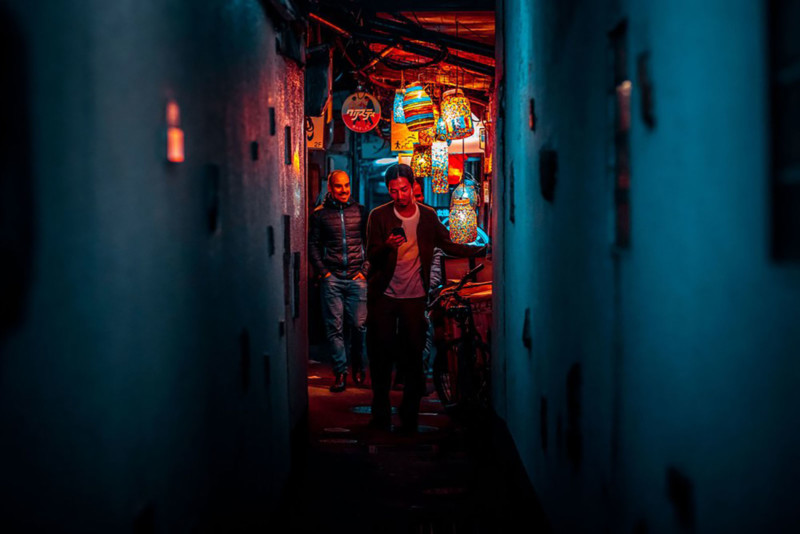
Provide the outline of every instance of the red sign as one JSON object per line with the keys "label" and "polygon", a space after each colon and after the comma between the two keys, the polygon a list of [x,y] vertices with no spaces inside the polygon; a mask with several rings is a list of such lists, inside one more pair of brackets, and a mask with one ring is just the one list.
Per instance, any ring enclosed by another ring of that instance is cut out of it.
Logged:
{"label": "red sign", "polygon": [[346,98],[342,108],[342,117],[345,124],[348,128],[358,133],[364,133],[370,131],[377,125],[380,120],[381,112],[380,104],[371,94],[363,92],[359,92],[351,95]]}

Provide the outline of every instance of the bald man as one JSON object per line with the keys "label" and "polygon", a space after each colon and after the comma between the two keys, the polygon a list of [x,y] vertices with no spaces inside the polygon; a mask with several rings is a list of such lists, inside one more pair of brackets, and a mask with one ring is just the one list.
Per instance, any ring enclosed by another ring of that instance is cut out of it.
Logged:
{"label": "bald man", "polygon": [[[316,208],[312,214],[310,223],[309,252],[310,258],[321,285],[322,312],[329,352],[333,362],[334,382],[330,389],[334,393],[345,391],[347,385],[348,359],[351,363],[354,382],[358,385],[364,382],[365,375],[363,366],[365,337],[367,276],[368,264],[365,253],[367,213],[364,207],[351,199],[350,179],[346,171],[334,170],[327,176],[328,191],[322,204]],[[345,324],[350,325],[351,343],[346,343],[344,332]]]}

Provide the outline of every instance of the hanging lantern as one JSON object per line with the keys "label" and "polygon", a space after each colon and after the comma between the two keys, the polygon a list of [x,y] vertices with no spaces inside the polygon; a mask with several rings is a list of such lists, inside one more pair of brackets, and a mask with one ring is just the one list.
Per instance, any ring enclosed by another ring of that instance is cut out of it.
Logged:
{"label": "hanging lantern", "polygon": [[471,178],[468,174],[465,174],[463,179],[452,193],[450,207],[453,208],[455,202],[466,199],[470,206],[473,210],[477,209],[479,202],[478,185],[476,181]]}
{"label": "hanging lantern", "polygon": [[451,185],[456,185],[460,183],[463,177],[464,169],[464,163],[467,156],[462,154],[450,154],[448,165],[448,183]]}
{"label": "hanging lantern", "polygon": [[[436,126],[433,125],[429,127],[419,131],[418,136],[419,144],[426,146],[432,145],[434,141],[438,139]],[[435,105],[433,108],[434,114],[434,122],[440,120],[440,115]]]}
{"label": "hanging lantern", "polygon": [[417,83],[413,83],[408,85],[405,90],[403,105],[403,109],[407,128],[411,131],[419,131],[434,126],[434,107],[431,99],[424,90],[421,84]]}
{"label": "hanging lantern", "polygon": [[397,89],[395,95],[393,107],[393,114],[394,122],[399,124],[403,124],[406,122],[403,108],[404,94],[404,89]]}
{"label": "hanging lantern", "polygon": [[432,189],[434,193],[447,193],[449,188],[447,179],[448,173],[448,163],[449,157],[447,143],[443,141],[434,141],[431,148],[432,170]]}
{"label": "hanging lantern", "polygon": [[414,177],[425,178],[431,176],[432,170],[431,146],[423,146],[419,144],[415,144],[411,162],[411,166],[414,176]]}
{"label": "hanging lantern", "polygon": [[477,213],[470,206],[469,199],[456,199],[452,204],[449,214],[450,237],[453,242],[462,244],[471,243],[477,239]]}
{"label": "hanging lantern", "polygon": [[436,123],[435,130],[435,137],[437,141],[448,141],[446,125],[442,116],[439,117]]}
{"label": "hanging lantern", "polygon": [[474,132],[469,101],[460,89],[452,89],[445,92],[442,99],[441,110],[447,132],[448,139],[462,139],[471,136]]}
{"label": "hanging lantern", "polygon": [[418,134],[419,144],[425,146],[431,146],[435,138],[435,127],[430,127],[419,131]]}

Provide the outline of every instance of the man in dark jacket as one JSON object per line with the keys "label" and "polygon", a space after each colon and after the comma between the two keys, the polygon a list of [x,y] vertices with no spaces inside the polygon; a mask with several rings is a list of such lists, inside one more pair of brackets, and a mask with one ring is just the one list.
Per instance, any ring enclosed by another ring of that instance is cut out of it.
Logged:
{"label": "man in dark jacket", "polygon": [[442,224],[432,208],[416,203],[413,194],[413,173],[409,166],[400,163],[386,170],[385,181],[393,201],[376,208],[369,215],[367,233],[367,256],[369,260],[367,342],[369,352],[373,394],[371,427],[386,429],[390,427],[391,419],[390,391],[392,362],[398,357],[391,350],[402,350],[405,363],[406,380],[399,412],[403,431],[416,433],[418,426],[418,413],[420,400],[425,390],[422,361],[427,325],[424,315],[435,246],[454,256],[474,256],[486,251],[483,247],[455,244],[450,240],[448,231]]}
{"label": "man in dark jacket", "polygon": [[309,251],[312,264],[321,281],[322,310],[328,344],[333,363],[335,381],[330,389],[333,393],[346,390],[348,356],[344,335],[344,320],[350,326],[351,338],[349,348],[354,380],[358,385],[364,381],[363,352],[366,312],[366,277],[368,266],[365,253],[366,213],[365,207],[351,200],[349,176],[344,171],[336,170],[328,175],[328,191],[323,203],[313,211],[310,223]]}

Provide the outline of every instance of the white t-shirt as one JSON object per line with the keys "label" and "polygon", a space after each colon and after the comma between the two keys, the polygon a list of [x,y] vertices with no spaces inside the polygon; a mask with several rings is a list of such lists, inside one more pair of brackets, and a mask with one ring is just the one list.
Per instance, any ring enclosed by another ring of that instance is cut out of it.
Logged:
{"label": "white t-shirt", "polygon": [[417,239],[417,229],[420,216],[419,208],[415,204],[415,214],[407,218],[401,216],[394,208],[394,213],[401,221],[407,240],[397,250],[397,262],[392,279],[385,293],[389,297],[401,299],[425,297],[421,274],[421,264]]}

